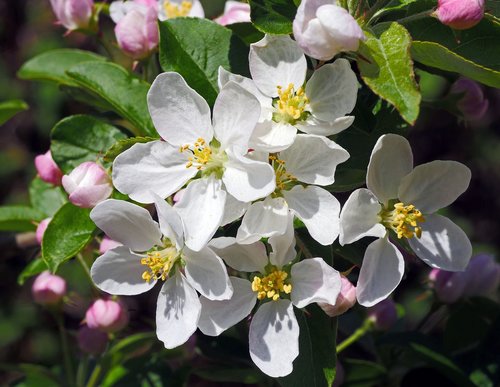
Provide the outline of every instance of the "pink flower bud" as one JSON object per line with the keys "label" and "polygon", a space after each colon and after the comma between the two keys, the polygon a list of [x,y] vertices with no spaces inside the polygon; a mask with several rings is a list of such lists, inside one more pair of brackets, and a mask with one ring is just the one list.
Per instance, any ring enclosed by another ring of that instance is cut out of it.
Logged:
{"label": "pink flower bud", "polygon": [[36,156],[34,161],[38,174],[43,181],[50,183],[57,186],[61,184],[62,172],[54,161],[49,150],[45,154]]}
{"label": "pink flower bud", "polygon": [[336,0],[302,0],[293,23],[293,30],[296,41],[306,54],[314,58],[321,60],[328,60],[332,58],[337,54],[344,51],[356,51],[359,46],[359,41],[366,39],[360,27],[355,19],[342,7],[335,5]]}
{"label": "pink flower bud", "polygon": [[52,218],[46,218],[39,223],[36,230],[36,239],[39,244],[43,243],[42,242],[43,236]]}
{"label": "pink flower bud", "polygon": [[99,250],[100,254],[104,254],[106,251],[116,248],[114,247],[122,246],[122,244],[121,243],[111,239],[109,237],[105,236],[104,236],[99,246]]}
{"label": "pink flower bud", "polygon": [[44,271],[36,278],[32,286],[32,294],[35,301],[40,304],[55,304],[61,301],[66,292],[66,281],[62,278],[56,275],[51,274],[49,271]]}
{"label": "pink flower bud", "polygon": [[89,328],[97,329],[109,333],[118,331],[124,328],[128,322],[128,313],[119,302],[108,300],[99,299],[92,304],[86,313],[86,322]]}
{"label": "pink flower bud", "polygon": [[83,29],[88,27],[92,14],[94,4],[93,0],[50,0],[53,11],[61,24],[69,30]]}
{"label": "pink flower bud", "polygon": [[435,13],[440,21],[444,24],[454,29],[463,30],[471,28],[480,22],[484,15],[484,0],[438,0],[438,7]]}
{"label": "pink flower bud", "polygon": [[351,308],[356,304],[356,288],[345,276],[341,276],[341,291],[334,306],[326,303],[318,303],[318,304],[328,316],[332,317],[340,315],[344,313]]}
{"label": "pink flower bud", "polygon": [[485,98],[483,90],[479,84],[469,79],[461,78],[456,81],[452,86],[450,90],[450,94],[463,94],[463,96],[458,102],[457,106],[464,116],[465,119],[471,121],[481,119],[489,108],[489,101]]}
{"label": "pink flower bud", "polygon": [[429,275],[429,279],[438,299],[442,302],[447,303],[453,303],[463,296],[467,281],[467,276],[465,272],[450,272],[439,269],[433,269]]}
{"label": "pink flower bud", "polygon": [[105,170],[100,166],[93,162],[84,162],[77,167],[68,175],[64,175],[62,179],[62,184],[64,188],[69,195],[70,202],[77,206],[85,208],[91,208],[110,196],[113,190],[110,179]]}
{"label": "pink flower bud", "polygon": [[397,315],[396,305],[392,299],[388,298],[369,308],[368,309],[368,318],[373,322],[376,329],[383,330],[389,330],[396,322],[398,318]]}
{"label": "pink flower bud", "polygon": [[158,12],[152,7],[147,8],[136,8],[131,10],[122,18],[118,21],[115,29],[115,33],[119,46],[123,52],[134,59],[142,59],[147,57],[157,48],[159,41],[159,33],[157,23]]}
{"label": "pink flower bud", "polygon": [[104,352],[106,348],[108,340],[108,335],[100,330],[90,328],[84,324],[79,330],[77,336],[78,345],[81,351],[85,353],[94,355],[98,355]]}
{"label": "pink flower bud", "polygon": [[237,1],[227,1],[225,4],[224,13],[219,17],[213,20],[217,23],[224,26],[229,24],[249,22],[251,21],[250,16],[250,6],[248,3],[244,3]]}
{"label": "pink flower bud", "polygon": [[472,258],[466,270],[468,277],[467,285],[464,290],[464,295],[469,296],[487,296],[495,293],[500,283],[500,264],[496,262],[493,256],[485,254],[481,254]]}

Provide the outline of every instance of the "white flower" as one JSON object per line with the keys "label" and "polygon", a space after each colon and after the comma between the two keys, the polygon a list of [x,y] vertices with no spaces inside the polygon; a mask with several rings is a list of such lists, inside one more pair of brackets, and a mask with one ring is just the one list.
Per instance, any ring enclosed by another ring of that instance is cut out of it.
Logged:
{"label": "white flower", "polygon": [[251,45],[249,57],[249,63],[252,79],[232,74],[221,68],[219,70],[219,86],[221,87],[229,81],[237,82],[259,99],[262,108],[260,120],[250,140],[250,145],[253,149],[275,152],[285,149],[293,143],[298,129],[306,133],[327,136],[338,133],[351,125],[354,120],[354,116],[345,116],[355,108],[358,85],[357,79],[347,60],[339,59],[316,70],[305,85],[307,65],[305,56],[295,41],[288,36],[273,36],[267,35],[261,40]]}
{"label": "white flower", "polygon": [[165,281],[158,296],[156,317],[157,335],[167,348],[173,348],[186,342],[196,329],[201,309],[197,291],[209,299],[216,300],[229,299],[232,295],[232,288],[223,261],[207,246],[196,253],[184,245],[182,222],[177,212],[158,196],[156,202],[159,224],[153,220],[147,210],[129,202],[110,199],[103,202],[94,208],[90,215],[92,219],[110,238],[123,244],[98,257],[91,269],[92,279],[98,288],[108,293],[118,295],[135,295],[148,291],[159,281]]}
{"label": "white flower", "polygon": [[298,217],[306,226],[310,234],[315,240],[324,245],[332,244],[339,234],[339,223],[340,205],[337,199],[328,191],[318,186],[326,186],[333,183],[337,165],[345,161],[349,158],[348,152],[334,142],[322,136],[299,134],[292,145],[285,150],[268,156],[275,170],[276,180],[276,190],[263,201],[256,202],[251,205],[244,216],[236,238],[239,243],[251,243],[259,240],[261,236],[268,237],[281,234],[285,231],[287,219],[290,213]]}
{"label": "white flower", "polygon": [[471,256],[472,250],[470,242],[464,232],[455,224],[446,217],[436,214],[436,211],[453,203],[468,187],[471,176],[470,170],[462,164],[454,161],[433,161],[413,168],[413,155],[408,141],[399,135],[389,134],[379,138],[372,152],[368,168],[366,181],[368,189],[359,189],[353,192],[343,207],[340,217],[340,234],[339,241],[341,245],[348,244],[367,236],[380,238],[369,245],[365,253],[357,285],[357,301],[364,306],[371,306],[385,299],[397,286],[401,280],[404,272],[404,261],[402,255],[389,239],[389,231],[394,231],[396,237],[405,239],[417,256],[430,266],[450,271],[464,271]]}
{"label": "white flower", "polygon": [[198,326],[205,335],[217,336],[250,314],[257,301],[261,300],[260,306],[251,320],[249,335],[250,355],[255,364],[264,372],[273,377],[285,376],[292,371],[294,359],[298,356],[299,350],[298,340],[299,327],[292,307],[303,308],[312,303],[319,302],[335,304],[341,285],[340,275],[337,271],[324,262],[322,258],[310,258],[294,264],[290,263],[296,256],[293,226],[290,218],[285,234],[268,238],[273,251],[268,256],[264,244],[260,241],[246,245],[239,245],[234,238],[218,238],[211,241],[210,245],[225,261],[230,266],[239,271],[255,273],[251,281],[230,276],[234,292],[231,300],[213,301],[200,296],[202,311]]}
{"label": "white flower", "polygon": [[133,10],[138,11],[145,15],[149,8],[153,8],[161,21],[178,17],[193,17],[204,18],[204,10],[199,0],[137,0],[133,1],[115,1],[110,4],[110,16],[115,23],[117,23],[130,12]]}
{"label": "white flower", "polygon": [[[183,78],[177,73],[162,73],[155,79],[148,94],[148,104],[151,116],[157,130],[165,141],[154,141],[142,144],[136,144],[115,159],[113,167],[113,181],[116,188],[138,202],[149,203],[154,200],[153,192],[164,198],[179,190],[190,180],[198,176],[195,180],[190,181],[180,201],[175,205],[183,218],[186,236],[186,243],[192,250],[198,250],[206,244],[220,225],[232,220],[231,214],[240,215],[245,203],[267,196],[275,189],[274,171],[267,162],[255,161],[245,156],[248,150],[248,141],[260,114],[260,106],[255,97],[233,82],[229,82],[219,93],[213,109],[213,126],[210,117],[210,108],[204,99],[186,84]],[[224,206],[232,207],[232,212],[224,216]]]}
{"label": "white flower", "polygon": [[359,42],[366,39],[365,35],[355,19],[351,16],[347,10],[337,5],[335,0],[302,0],[293,23],[293,28],[294,36],[300,46],[308,56],[321,60],[329,60],[339,53],[345,51],[357,51],[359,46]]}

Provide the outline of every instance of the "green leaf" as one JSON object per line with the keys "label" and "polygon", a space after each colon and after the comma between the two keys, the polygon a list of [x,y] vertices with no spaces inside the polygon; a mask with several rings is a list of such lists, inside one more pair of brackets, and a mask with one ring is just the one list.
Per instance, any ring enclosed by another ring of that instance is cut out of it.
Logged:
{"label": "green leaf", "polygon": [[19,100],[11,100],[0,103],[0,125],[2,125],[9,120],[14,116],[20,112],[27,110],[29,108],[25,101]]}
{"label": "green leaf", "polygon": [[263,381],[263,377],[261,373],[254,368],[250,368],[222,367],[211,365],[211,366],[200,368],[198,367],[194,368],[192,373],[203,379],[214,382],[221,382],[225,383],[230,382],[248,384],[257,384]]}
{"label": "green leaf", "polygon": [[57,187],[43,181],[38,177],[31,182],[29,189],[30,199],[33,208],[41,212],[48,217],[52,217],[62,205],[67,202],[67,195],[61,187]]}
{"label": "green leaf", "polygon": [[66,73],[71,67],[85,62],[106,61],[106,58],[88,51],[73,49],[56,49],[41,54],[31,59],[21,67],[17,74],[21,79],[32,80],[47,80],[70,86],[76,86],[75,81],[70,78]]}
{"label": "green leaf", "polygon": [[299,344],[299,355],[293,364],[293,370],[291,374],[285,377],[276,379],[284,387],[304,387],[331,386],[335,378],[336,362],[336,354],[335,350],[336,346],[337,319],[328,317],[315,303],[307,308],[308,313],[306,314],[301,310],[295,310],[300,329]]}
{"label": "green leaf", "polygon": [[260,40],[264,37],[264,33],[256,29],[254,25],[250,23],[236,23],[225,26],[228,28],[247,45],[254,43]]}
{"label": "green leaf", "polygon": [[419,114],[419,108],[421,97],[415,79],[413,68],[413,63],[410,56],[411,37],[404,27],[396,23],[392,23],[388,29],[381,34],[380,39],[366,31],[367,41],[362,43],[359,52],[358,65],[363,79],[373,92],[396,107],[403,118],[410,124],[414,124]]}
{"label": "green leaf", "polygon": [[96,228],[89,216],[91,210],[74,206],[70,203],[66,203],[53,217],[44,234],[42,244],[42,256],[47,265],[52,272],[56,272],[60,264],[70,259],[83,249],[92,238],[92,234]]}
{"label": "green leaf", "polygon": [[115,127],[97,119],[91,116],[83,115],[74,115],[66,118],[57,123],[52,130],[51,135],[51,150],[52,156],[57,164],[66,174],[83,162],[88,161],[98,161],[112,145],[127,137],[122,132]]}
{"label": "green leaf", "polygon": [[343,385],[348,386],[364,387],[381,386],[387,385],[387,370],[381,364],[359,359],[343,359],[342,364],[344,368],[345,376]]}
{"label": "green leaf", "polygon": [[116,113],[126,119],[135,126],[139,135],[157,136],[149,114],[146,97],[150,86],[147,82],[140,80],[136,76],[117,64],[105,62],[86,62],[71,68],[67,73],[76,85],[99,97],[111,106]]}
{"label": "green leaf", "polygon": [[292,0],[250,0],[251,14],[251,19],[256,28],[265,33],[276,34],[292,34],[292,24],[297,11],[297,4]]}
{"label": "green leaf", "polygon": [[151,137],[132,137],[130,138],[125,138],[118,141],[110,147],[106,152],[103,158],[105,162],[112,162],[117,156],[137,143],[145,143],[156,140],[158,139]]}
{"label": "green leaf", "polygon": [[42,220],[46,217],[43,213],[33,208],[25,206],[4,206],[0,208],[0,231],[16,231],[14,232],[33,231],[36,229],[34,222],[38,222]]}
{"label": "green leaf", "polygon": [[48,270],[48,268],[45,262],[42,258],[36,258],[27,265],[19,275],[17,279],[17,283],[21,286],[25,283],[26,280],[46,270]]}
{"label": "green leaf", "polygon": [[247,59],[248,55],[248,47],[228,29],[209,20],[198,18],[174,18],[160,23],[160,63],[164,71],[175,71],[182,75],[188,84],[207,100],[212,106],[218,93],[218,69],[220,65],[227,70],[244,75],[248,73]]}

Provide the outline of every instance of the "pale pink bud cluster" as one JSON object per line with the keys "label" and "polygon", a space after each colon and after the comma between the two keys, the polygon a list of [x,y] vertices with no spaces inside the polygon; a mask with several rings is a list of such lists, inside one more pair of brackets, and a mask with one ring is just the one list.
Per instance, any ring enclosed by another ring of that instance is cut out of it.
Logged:
{"label": "pale pink bud cluster", "polygon": [[373,323],[375,328],[379,330],[389,330],[396,322],[398,318],[397,312],[396,305],[392,299],[388,298],[369,308],[368,309],[368,317]]}
{"label": "pale pink bud cluster", "polygon": [[484,0],[438,0],[438,7],[435,13],[439,20],[444,24],[454,29],[463,30],[471,28],[480,22],[484,15],[484,9],[485,5]]}
{"label": "pale pink bud cluster", "polygon": [[62,179],[62,184],[64,188],[69,195],[70,202],[77,206],[85,208],[92,208],[100,202],[108,198],[111,194],[113,190],[109,176],[101,166],[93,162],[84,162],[77,167],[68,175],[64,175]]}
{"label": "pale pink bud cluster", "polygon": [[344,313],[351,308],[356,304],[356,288],[345,276],[341,276],[341,290],[336,301],[335,305],[332,305],[324,303],[317,303],[328,316],[333,317],[340,315]]}
{"label": "pale pink bud cluster", "polygon": [[88,27],[92,16],[93,8],[94,4],[93,0],[50,0],[52,8],[59,22],[69,30],[84,29]]}
{"label": "pale pink bud cluster", "polygon": [[464,272],[449,272],[437,269],[433,269],[429,275],[429,279],[438,299],[445,303],[452,303],[458,301],[461,297],[482,296],[489,296],[495,293],[500,283],[500,264],[496,262],[493,256],[485,254],[481,254],[472,258],[469,264]]}
{"label": "pale pink bud cluster", "polygon": [[36,277],[36,278],[32,286],[32,294],[35,301],[36,302],[43,305],[50,305],[59,303],[62,299],[66,293],[66,281],[62,278],[56,275],[51,274],[49,271],[45,271]]}
{"label": "pale pink bud cluster", "polygon": [[43,236],[52,218],[47,218],[43,220],[38,224],[35,234],[35,236],[38,243],[41,244],[43,239]]}
{"label": "pale pink bud cluster", "polygon": [[219,17],[213,20],[222,26],[238,23],[250,22],[250,6],[248,3],[244,3],[237,1],[227,1],[225,4],[224,13]]}
{"label": "pale pink bud cluster", "polygon": [[94,355],[98,355],[104,352],[106,348],[108,340],[108,335],[104,332],[97,329],[89,328],[87,325],[83,325],[79,330],[77,335],[77,339],[78,345],[81,351],[88,354]]}
{"label": "pale pink bud cluster", "polygon": [[478,83],[466,78],[459,78],[452,86],[450,90],[450,94],[464,94],[457,104],[458,109],[461,111],[465,119],[471,121],[481,119],[487,111],[489,106],[489,101],[485,96],[482,88]]}
{"label": "pale pink bud cluster", "polygon": [[44,154],[36,156],[34,161],[37,172],[41,179],[46,182],[57,186],[61,184],[61,181],[63,174],[62,172],[54,161],[49,150]]}
{"label": "pale pink bud cluster", "polygon": [[94,329],[98,329],[104,332],[113,333],[122,329],[128,324],[128,314],[124,307],[118,302],[111,300],[107,300],[99,299],[94,302],[87,311],[85,316],[87,327]]}
{"label": "pale pink bud cluster", "polygon": [[358,51],[360,40],[366,40],[362,30],[355,19],[344,8],[337,6],[335,0],[302,0],[293,23],[293,28],[294,38],[305,53],[314,58],[321,60],[328,60],[334,57],[338,53],[346,51]]}

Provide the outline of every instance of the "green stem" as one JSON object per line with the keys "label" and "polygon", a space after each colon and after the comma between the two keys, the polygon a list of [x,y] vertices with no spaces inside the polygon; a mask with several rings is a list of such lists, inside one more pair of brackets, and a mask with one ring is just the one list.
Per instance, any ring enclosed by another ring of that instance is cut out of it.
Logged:
{"label": "green stem", "polygon": [[85,355],[84,356],[80,361],[77,372],[76,381],[76,383],[77,387],[82,387],[85,385],[85,381],[87,372],[88,364],[88,357],[89,356]]}
{"label": "green stem", "polygon": [[94,369],[90,377],[86,387],[92,387],[96,386],[98,381],[99,381],[100,375],[102,371],[102,366],[99,364],[97,364]]}
{"label": "green stem", "polygon": [[61,345],[63,354],[63,362],[68,385],[69,386],[75,386],[74,379],[74,371],[69,348],[68,343],[66,332],[64,325],[63,316],[61,311],[56,311],[55,316],[57,323],[60,336]]}
{"label": "green stem", "polygon": [[369,22],[368,23],[369,25],[372,18],[377,12],[380,9],[387,3],[387,0],[377,0],[375,4],[368,10],[364,17],[365,20]]}
{"label": "green stem", "polygon": [[354,333],[339,344],[337,345],[336,350],[337,354],[339,353],[357,341],[361,338],[372,329],[372,321],[368,319],[366,319],[361,327],[357,329]]}
{"label": "green stem", "polygon": [[420,12],[398,20],[398,23],[403,24],[411,21],[418,20],[423,18],[430,17],[433,12],[433,10],[425,10],[427,11]]}

